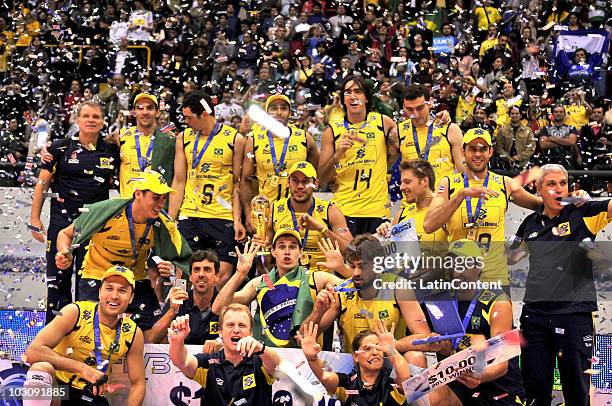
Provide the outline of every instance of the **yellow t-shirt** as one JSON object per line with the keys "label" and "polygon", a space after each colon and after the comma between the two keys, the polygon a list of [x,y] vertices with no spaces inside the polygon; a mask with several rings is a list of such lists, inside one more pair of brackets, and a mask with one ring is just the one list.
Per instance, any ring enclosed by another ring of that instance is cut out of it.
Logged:
{"label": "yellow t-shirt", "polygon": [[[249,134],[253,138],[256,169],[256,175],[258,179],[259,187],[259,193],[267,197],[271,203],[278,200],[289,196],[288,179],[288,170],[295,162],[307,160],[307,151],[306,132],[290,124],[290,136],[285,139],[271,135],[273,142],[276,161],[281,166],[276,173],[267,129],[255,124]],[[286,142],[287,144],[286,154],[281,164],[281,160],[283,149]],[[277,185],[274,185],[274,180],[276,176]]]}
{"label": "yellow t-shirt", "polygon": [[424,219],[429,207],[417,208],[416,204],[407,204],[404,199],[398,222],[399,223],[413,217],[417,235],[419,239],[419,245],[424,254],[429,255],[431,254],[440,255],[444,254],[448,248],[448,235],[444,226],[432,233],[425,233],[423,226]]}
{"label": "yellow t-shirt", "polygon": [[[323,270],[331,272],[325,268],[319,267],[315,263],[325,261],[325,257],[320,250],[317,244],[321,237],[320,233],[315,230],[309,229],[304,253],[308,256],[308,265],[302,264],[310,270],[317,271]],[[289,206],[289,198],[285,198],[274,202],[272,210],[272,224],[274,232],[282,228],[294,228],[293,218]],[[314,206],[311,216],[318,222],[330,228],[328,213],[331,203],[313,196],[314,202]],[[303,214],[308,214],[305,212],[295,212],[296,222],[300,225],[300,219]],[[297,227],[303,241],[306,230],[304,228]]]}
{"label": "yellow t-shirt", "polygon": [[128,222],[126,214],[127,208],[110,219],[106,223],[99,231],[93,234],[87,248],[81,271],[82,277],[100,280],[107,269],[114,265],[120,265],[132,269],[136,281],[147,279],[147,259],[150,249],[154,247],[154,237],[153,226],[149,227],[148,235],[144,236],[148,224],[134,224],[134,233],[136,241],[137,259],[134,259]]}
{"label": "yellow t-shirt", "polygon": [[[336,166],[338,189],[335,193],[332,200],[345,216],[358,217],[385,217],[390,215],[390,206],[388,193],[387,170],[387,151],[382,114],[370,112],[365,121],[361,123],[348,125],[350,130],[356,132],[357,136],[364,140],[365,144],[355,140],[354,146],[347,151]],[[337,148],[342,136],[348,133],[343,120],[329,123],[333,131],[335,148]]]}
{"label": "yellow t-shirt", "polygon": [[[187,179],[184,198],[180,212],[180,216],[229,220],[233,220],[232,202],[234,185],[233,166],[234,144],[237,132],[234,128],[224,124],[220,127],[198,163],[194,166],[193,152],[197,134],[189,128],[184,131],[184,147],[187,163]],[[199,136],[197,156],[203,149],[208,137]]]}
{"label": "yellow t-shirt", "polygon": [[[505,188],[504,177],[488,170],[489,178],[487,187],[499,193],[497,197],[490,196],[489,200],[483,200],[480,212],[476,214],[477,198],[471,198],[472,215],[477,217],[477,240],[485,251],[483,255],[484,267],[480,279],[489,282],[501,281],[504,285],[509,283],[507,261],[504,248],[505,240],[504,230],[505,226],[505,214],[508,204],[508,196]],[[465,199],[446,224],[449,242],[467,238],[469,227],[466,226],[469,222],[467,212],[467,202]],[[449,199],[456,195],[464,186],[464,176],[461,172],[449,178]],[[469,179],[469,186],[483,186],[485,179]]]}
{"label": "yellow t-shirt", "polygon": [[121,160],[119,173],[120,189],[120,193],[121,197],[131,198],[134,192],[133,183],[130,179],[139,177],[141,170],[138,160],[136,145],[136,136],[138,136],[140,146],[141,156],[145,165],[145,169],[152,169],[150,165],[152,154],[152,150],[147,156],[153,135],[149,136],[142,133],[137,133],[137,127],[133,126],[128,128],[122,128],[120,131],[120,158]]}
{"label": "yellow t-shirt", "polygon": [[474,110],[476,106],[476,102],[475,97],[471,96],[471,103],[467,100],[461,95],[458,99],[458,103],[457,103],[455,120],[458,125],[462,123],[469,115],[473,114]]}
{"label": "yellow t-shirt", "polygon": [[484,31],[489,29],[490,25],[495,24],[503,19],[497,8],[489,6],[483,7],[481,6],[474,9],[474,14],[477,18],[478,21],[477,26],[479,31]]}
{"label": "yellow t-shirt", "polygon": [[[434,129],[432,133],[432,144],[427,159],[434,169],[437,184],[443,176],[451,176],[454,172],[455,166],[451,151],[451,147],[448,141],[448,124],[446,126]],[[400,146],[400,152],[403,160],[412,160],[420,158],[417,152],[413,136],[411,120],[409,119],[400,123],[398,127]],[[424,155],[425,151],[428,133],[428,127],[417,128],[417,136],[421,154]]]}
{"label": "yellow t-shirt", "polygon": [[[69,334],[63,337],[53,351],[62,356],[82,362],[95,368],[97,364],[95,353],[94,324],[94,316],[97,309],[97,302],[84,301],[75,302],[79,310],[79,315],[75,325]],[[121,324],[118,345],[111,350],[111,346],[115,341],[117,331],[100,323],[100,342],[102,346],[101,357],[103,361],[110,360],[106,373],[110,373],[110,366],[126,355],[134,339],[137,327],[134,321],[129,318],[123,318]],[[72,387],[79,389],[83,389],[87,382],[78,374],[66,371],[56,370],[55,374],[58,380],[67,383],[72,380]],[[109,360],[109,352],[111,353]]]}
{"label": "yellow t-shirt", "polygon": [[[396,300],[394,290],[387,289],[378,291],[378,297],[370,300],[365,300],[360,297],[356,291],[346,292],[341,292],[339,295],[341,310],[338,324],[341,330],[343,338],[343,352],[352,353],[352,343],[355,337],[362,331],[369,329],[373,329],[375,319],[379,319],[384,322],[388,330],[395,322],[395,338],[398,339],[406,336],[406,331],[407,327]],[[398,277],[393,274],[384,273],[381,278],[383,282],[393,281]]]}
{"label": "yellow t-shirt", "polygon": [[589,117],[587,113],[586,108],[582,105],[573,104],[568,106],[565,106],[566,116],[565,124],[569,125],[573,127],[578,130],[589,123]]}

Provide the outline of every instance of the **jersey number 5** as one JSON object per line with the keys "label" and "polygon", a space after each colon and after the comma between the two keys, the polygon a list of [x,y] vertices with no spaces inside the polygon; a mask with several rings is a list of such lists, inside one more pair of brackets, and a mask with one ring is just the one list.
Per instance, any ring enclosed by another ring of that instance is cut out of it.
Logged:
{"label": "jersey number 5", "polygon": [[214,190],[214,185],[212,184],[206,184],[203,189],[202,196],[202,200],[201,200],[203,205],[208,205],[212,203],[213,196]]}

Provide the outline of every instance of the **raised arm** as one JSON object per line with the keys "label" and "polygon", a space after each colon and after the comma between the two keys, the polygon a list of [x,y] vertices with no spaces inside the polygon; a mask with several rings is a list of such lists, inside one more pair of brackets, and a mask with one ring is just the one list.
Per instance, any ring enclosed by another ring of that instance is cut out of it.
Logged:
{"label": "raised arm", "polygon": [[538,209],[543,203],[541,198],[530,193],[523,188],[517,180],[508,177],[504,177],[504,181],[505,185],[510,197],[515,204],[521,207],[529,209],[534,210]]}
{"label": "raised arm", "polygon": [[310,368],[316,377],[330,394],[335,393],[339,382],[338,374],[323,369],[323,363],[318,356],[321,351],[320,345],[316,342],[318,331],[318,324],[311,322],[306,325],[303,335],[299,333],[301,347]]}
{"label": "raised arm", "polygon": [[189,315],[177,317],[172,323],[168,332],[169,350],[169,355],[172,362],[187,378],[192,379],[195,377],[198,366],[198,362],[195,356],[188,354],[185,346],[184,341],[190,332],[189,319]]}
{"label": "raised arm", "polygon": [[261,246],[257,243],[247,242],[244,248],[244,253],[241,253],[237,247],[236,252],[238,256],[238,261],[235,272],[232,276],[219,292],[215,300],[212,305],[211,310],[214,314],[221,314],[221,310],[226,306],[232,303],[240,303],[248,306],[256,297],[256,286],[261,282],[261,277],[253,278],[244,288],[237,292],[236,291],[247,276],[257,252]]}
{"label": "raised arm", "polygon": [[455,172],[458,173],[465,171],[464,164],[463,141],[463,136],[462,132],[460,128],[457,124],[451,123],[448,129],[448,140],[451,147],[451,154],[454,162],[455,168]]}

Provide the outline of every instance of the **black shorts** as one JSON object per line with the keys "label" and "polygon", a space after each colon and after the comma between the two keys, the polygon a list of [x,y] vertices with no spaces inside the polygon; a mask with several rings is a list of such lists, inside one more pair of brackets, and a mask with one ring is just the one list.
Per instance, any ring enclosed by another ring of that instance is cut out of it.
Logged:
{"label": "black shorts", "polygon": [[464,406],[513,406],[524,405],[525,400],[523,396],[519,396],[500,391],[499,393],[490,393],[487,391],[483,391],[477,387],[473,389],[471,389],[457,381],[454,381],[448,384],[448,388],[452,391]]}
{"label": "black shorts", "polygon": [[234,239],[234,234],[233,221],[227,220],[198,218],[193,217],[179,221],[178,229],[188,243],[192,251],[207,249],[214,249],[218,254],[220,261],[236,265],[237,261],[235,250],[236,242]]}
{"label": "black shorts", "polygon": [[[136,281],[136,287],[134,293],[134,298],[128,306],[126,313],[131,313],[134,321],[142,331],[147,331],[154,325],[161,316],[161,311],[158,300],[149,279]],[[101,281],[96,279],[82,278],[80,282],[79,300],[99,301],[99,289],[101,285]]]}
{"label": "black shorts", "polygon": [[385,219],[376,217],[354,217],[346,216],[347,225],[353,237],[358,236],[356,235],[367,233],[372,234],[376,233],[376,229],[387,220],[389,219]]}

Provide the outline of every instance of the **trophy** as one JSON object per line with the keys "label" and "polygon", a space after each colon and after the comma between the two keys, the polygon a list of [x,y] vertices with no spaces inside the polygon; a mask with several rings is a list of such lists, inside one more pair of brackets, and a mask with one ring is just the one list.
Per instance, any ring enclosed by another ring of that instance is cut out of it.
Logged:
{"label": "trophy", "polygon": [[[268,229],[269,229],[271,217],[271,204],[268,198],[262,195],[256,195],[251,201],[251,218],[252,224],[255,230],[255,235],[262,241],[266,241]],[[262,247],[257,255],[268,255],[271,253],[264,247]]]}

